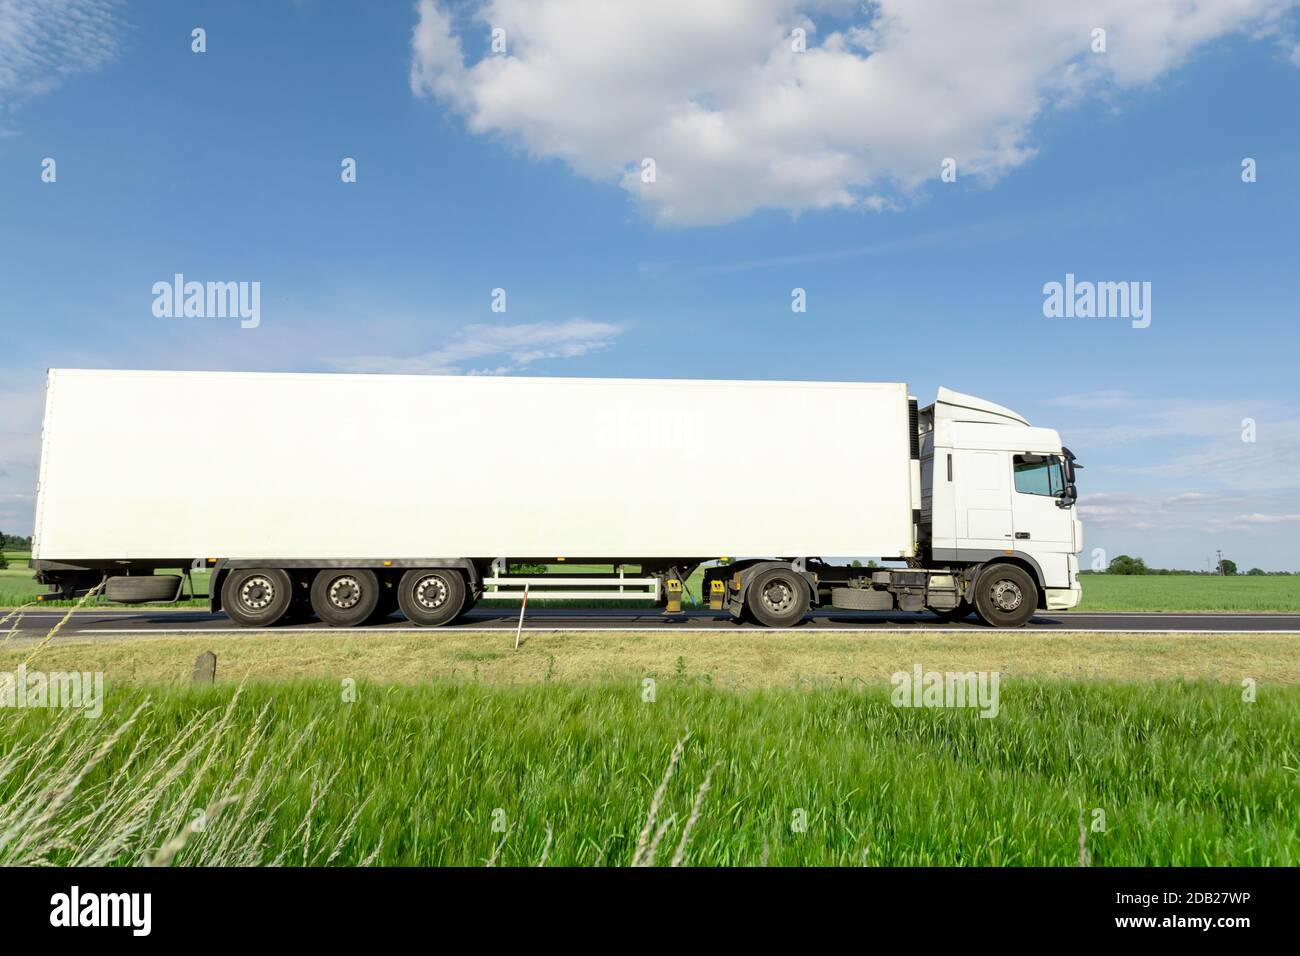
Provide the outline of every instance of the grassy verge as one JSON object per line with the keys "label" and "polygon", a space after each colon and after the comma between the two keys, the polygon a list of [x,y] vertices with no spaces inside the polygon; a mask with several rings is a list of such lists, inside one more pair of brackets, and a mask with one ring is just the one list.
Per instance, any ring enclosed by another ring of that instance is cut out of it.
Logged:
{"label": "grassy verge", "polygon": [[[1300,864],[1294,728],[1300,718],[1300,688],[1265,689],[1254,704],[1242,703],[1237,687],[1201,683],[1131,684],[1006,681],[999,716],[983,720],[972,710],[892,708],[887,687],[732,691],[669,679],[648,703],[640,682],[499,686],[449,681],[394,685],[329,681],[254,683],[236,701],[232,685],[200,689],[109,683],[107,710],[98,722],[46,710],[0,711],[0,831],[24,835],[0,846],[0,862],[338,863],[508,865],[624,865],[658,839],[654,862],[797,865],[838,864],[1078,865],[1083,820],[1087,854],[1094,865]],[[1105,831],[1090,829],[1101,810]]]}
{"label": "grassy verge", "polygon": [[[638,682],[648,677],[730,688],[832,687],[883,684],[895,671],[911,669],[916,662],[939,671],[1000,671],[1009,679],[1125,681],[1190,680],[1237,684],[1247,676],[1263,684],[1300,684],[1300,645],[1293,634],[1187,635],[1103,633],[1026,634],[1006,631],[947,633],[838,634],[832,631],[771,634],[754,630],[714,633],[633,632],[625,631],[526,634],[521,649],[514,651],[514,633],[414,632],[368,633],[365,629],[272,635],[206,632],[184,636],[92,637],[57,641],[40,650],[43,669],[103,671],[112,682],[166,682],[187,678],[196,654],[205,649],[217,653],[219,681],[285,681],[347,677],[383,683],[419,683],[438,679],[504,685],[543,682]],[[11,670],[30,653],[30,645],[0,643],[0,670]]]}

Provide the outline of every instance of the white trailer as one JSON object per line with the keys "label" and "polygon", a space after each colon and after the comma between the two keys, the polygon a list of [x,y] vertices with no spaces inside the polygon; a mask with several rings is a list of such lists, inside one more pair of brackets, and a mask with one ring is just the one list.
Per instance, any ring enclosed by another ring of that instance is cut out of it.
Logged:
{"label": "white trailer", "polygon": [[[1016,623],[1026,608],[1073,606],[1078,594],[1071,460],[1052,431],[1032,428],[1007,410],[948,392],[922,413],[901,384],[67,370],[49,371],[33,557],[40,579],[65,595],[103,584],[108,598],[133,602],[163,598],[179,588],[179,579],[156,570],[197,564],[212,569],[212,602],[241,624],[264,625],[311,612],[333,625],[359,624],[400,607],[416,624],[448,624],[483,596],[510,597],[527,585],[535,595],[652,600],[676,611],[683,582],[699,565],[734,555],[707,570],[704,597],[712,607],[770,624],[795,623],[812,607],[978,609],[976,577],[998,564],[1021,571],[998,594],[1019,593],[1014,615],[978,610],[994,623]],[[1059,486],[1036,518],[1060,551],[1049,557],[1012,524],[998,525],[988,452],[1002,456],[1007,519],[1025,509],[1012,496],[1025,454]],[[609,569],[603,574],[511,575],[511,565],[567,563]],[[824,561],[825,556],[875,555],[907,566],[870,573]],[[944,460],[944,480],[935,485],[934,461]]]}

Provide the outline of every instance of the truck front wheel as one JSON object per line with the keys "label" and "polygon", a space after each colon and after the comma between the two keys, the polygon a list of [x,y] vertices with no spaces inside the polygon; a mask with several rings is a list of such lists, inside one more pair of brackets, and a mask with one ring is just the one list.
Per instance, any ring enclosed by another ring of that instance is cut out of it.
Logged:
{"label": "truck front wheel", "polygon": [[809,607],[809,594],[807,585],[802,576],[792,570],[781,568],[774,568],[759,574],[747,589],[745,603],[750,615],[760,624],[771,627],[790,627],[802,621]]}
{"label": "truck front wheel", "polygon": [[1008,564],[995,564],[985,569],[978,577],[975,589],[975,609],[979,617],[988,625],[998,627],[1019,627],[1028,622],[1036,610],[1038,601],[1038,588],[1030,575],[1020,567]]}
{"label": "truck front wheel", "polygon": [[288,573],[280,569],[235,569],[228,574],[222,588],[222,607],[237,624],[248,627],[270,627],[282,619],[293,602],[293,585]]}
{"label": "truck front wheel", "polygon": [[450,569],[408,570],[398,584],[398,602],[403,613],[409,621],[420,626],[438,626],[448,623],[460,615],[465,599],[465,580],[458,570]]}

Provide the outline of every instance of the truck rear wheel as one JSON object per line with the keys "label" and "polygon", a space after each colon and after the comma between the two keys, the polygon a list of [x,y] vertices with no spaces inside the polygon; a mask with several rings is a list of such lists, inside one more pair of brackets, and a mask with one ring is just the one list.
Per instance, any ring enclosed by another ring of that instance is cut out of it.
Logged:
{"label": "truck rear wheel", "polygon": [[235,569],[227,575],[222,588],[222,607],[237,624],[248,627],[269,627],[281,620],[292,605],[293,585],[288,573],[279,569]]}
{"label": "truck rear wheel", "polygon": [[1028,622],[1036,610],[1038,601],[1038,589],[1031,576],[1020,567],[1008,564],[995,564],[985,569],[978,577],[975,589],[975,609],[979,617],[988,625],[998,627],[1019,627]]}
{"label": "truck rear wheel", "polygon": [[325,569],[317,573],[311,586],[311,605],[317,617],[326,624],[338,627],[356,626],[372,619],[380,600],[380,586],[376,573],[367,569]]}
{"label": "truck rear wheel", "polygon": [[809,603],[808,587],[802,576],[792,570],[783,568],[774,568],[759,574],[747,589],[745,601],[747,609],[755,621],[768,627],[790,627],[802,621],[808,609]]}
{"label": "truck rear wheel", "polygon": [[409,621],[420,626],[439,626],[450,622],[460,615],[465,601],[465,579],[456,569],[418,569],[405,572],[398,586],[398,602],[403,613]]}

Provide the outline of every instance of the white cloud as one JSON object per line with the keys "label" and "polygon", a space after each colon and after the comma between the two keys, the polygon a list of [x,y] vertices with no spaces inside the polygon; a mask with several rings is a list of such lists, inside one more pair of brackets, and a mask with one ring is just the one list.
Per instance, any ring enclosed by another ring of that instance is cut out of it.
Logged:
{"label": "white cloud", "polygon": [[1236,516],[1235,520],[1244,524],[1259,525],[1292,524],[1300,522],[1300,514],[1266,514],[1255,513]]}
{"label": "white cloud", "polygon": [[[562,322],[543,322],[501,326],[477,325],[466,327],[440,348],[424,353],[407,356],[363,356],[335,362],[336,367],[346,371],[439,374],[500,374],[519,370],[538,361],[579,357],[608,347],[622,330],[618,325],[581,319],[573,319]],[[497,364],[486,367],[466,369],[465,364],[485,360],[495,360]]]}
{"label": "white cloud", "polygon": [[113,0],[5,0],[0,6],[0,118],[26,99],[49,92],[71,76],[97,69],[113,59],[119,51],[120,26],[115,15],[118,4]]}
{"label": "white cloud", "polygon": [[[945,156],[957,159],[959,176],[994,180],[1033,156],[1032,126],[1044,111],[1087,95],[1147,85],[1182,63],[1200,45],[1231,32],[1268,33],[1296,0],[1116,0],[1064,3],[1023,0],[964,4],[944,0],[759,0],[657,0],[653,3],[612,3],[607,0],[484,0],[456,22],[436,0],[421,0],[412,42],[411,86],[417,94],[434,96],[460,114],[474,133],[501,135],[539,157],[558,157],[584,176],[621,185],[662,223],[721,223],[769,206],[796,212],[833,207],[888,208],[938,172]],[[492,28],[504,29],[508,52],[466,61],[465,46],[482,47]],[[808,51],[792,53],[789,33],[797,26],[808,31]],[[1107,53],[1091,52],[1092,30],[1106,28]],[[641,182],[641,160],[655,159],[657,181]]]}

